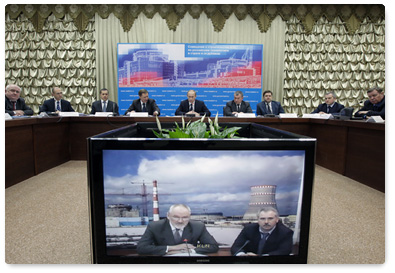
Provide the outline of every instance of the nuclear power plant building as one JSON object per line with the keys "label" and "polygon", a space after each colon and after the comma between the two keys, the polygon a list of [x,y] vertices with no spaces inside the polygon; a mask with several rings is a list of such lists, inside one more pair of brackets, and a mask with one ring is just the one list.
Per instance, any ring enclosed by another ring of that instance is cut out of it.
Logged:
{"label": "nuclear power plant building", "polygon": [[277,209],[276,198],[275,200],[276,189],[276,185],[261,185],[257,186],[251,186],[251,195],[248,209],[247,210],[244,215],[243,220],[252,221],[257,221],[257,215],[260,210],[265,207],[272,207]]}

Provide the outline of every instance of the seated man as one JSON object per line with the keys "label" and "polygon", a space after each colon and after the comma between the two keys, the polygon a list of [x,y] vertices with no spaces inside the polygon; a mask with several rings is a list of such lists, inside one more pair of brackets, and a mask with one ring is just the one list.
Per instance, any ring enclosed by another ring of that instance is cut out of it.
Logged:
{"label": "seated man", "polygon": [[291,254],[293,245],[293,231],[284,225],[279,220],[279,215],[277,210],[271,207],[267,207],[260,210],[258,214],[258,223],[246,225],[236,239],[231,248],[232,255],[243,256],[279,255],[287,255]]}
{"label": "seated man", "polygon": [[204,102],[196,99],[196,92],[193,90],[189,90],[187,93],[187,100],[184,100],[180,102],[180,104],[175,113],[176,116],[190,115],[194,115],[197,117],[205,115],[208,117],[212,114],[206,106]]}
{"label": "seated man", "polygon": [[145,89],[140,89],[138,95],[139,95],[139,99],[134,100],[124,115],[135,112],[148,112],[148,115],[159,116],[160,114],[160,110],[156,103],[154,99],[149,98],[149,92]]}
{"label": "seated man", "polygon": [[263,101],[257,104],[257,110],[256,112],[257,116],[263,116],[269,114],[279,115],[281,113],[285,113],[284,109],[282,107],[280,102],[274,101],[272,99],[272,91],[268,90],[265,90],[263,94]]}
{"label": "seated man", "polygon": [[337,97],[333,92],[329,92],[325,94],[325,103],[320,104],[312,113],[312,114],[315,113],[323,114],[328,113],[330,114],[335,113],[339,113],[344,107],[345,106],[336,102]]}
{"label": "seated man", "polygon": [[92,104],[92,108],[90,114],[94,114],[97,112],[111,112],[115,115],[119,115],[117,102],[116,103],[112,101],[108,100],[109,91],[105,88],[104,88],[100,90],[100,94],[101,100],[96,101]]}
{"label": "seated man", "polygon": [[46,100],[41,107],[40,112],[52,113],[67,112],[74,112],[74,110],[71,105],[69,101],[62,99],[63,96],[61,88],[57,87],[53,87],[52,92],[53,98],[51,99]]}
{"label": "seated man", "polygon": [[5,113],[7,113],[11,116],[16,116],[33,115],[33,110],[28,106],[26,104],[24,99],[20,97],[21,92],[21,88],[19,86],[15,85],[8,85],[5,89]]}
{"label": "seated man", "polygon": [[364,102],[364,106],[360,110],[355,113],[355,117],[359,117],[368,118],[371,116],[381,116],[383,120],[384,118],[385,120],[385,95],[383,94],[383,90],[379,87],[373,87],[367,91],[367,94],[369,99]]}
{"label": "seated man", "polygon": [[137,251],[139,255],[159,255],[183,253],[197,253],[201,254],[217,252],[219,248],[217,243],[207,230],[203,222],[197,221],[190,221],[191,211],[189,207],[183,204],[175,204],[170,207],[167,215],[167,219],[163,219],[158,221],[150,222],[145,232],[139,242],[138,241]]}
{"label": "seated man", "polygon": [[226,116],[237,116],[238,113],[253,113],[249,103],[243,100],[243,93],[240,91],[236,91],[234,94],[234,100],[227,102],[227,103],[224,109],[223,115]]}

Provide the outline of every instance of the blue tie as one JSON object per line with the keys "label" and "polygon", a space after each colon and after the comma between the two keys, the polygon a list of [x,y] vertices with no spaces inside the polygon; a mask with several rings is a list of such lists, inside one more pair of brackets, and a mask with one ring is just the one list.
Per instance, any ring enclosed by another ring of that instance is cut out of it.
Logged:
{"label": "blue tie", "polygon": [[258,250],[257,254],[260,255],[262,255],[263,251],[267,238],[270,234],[268,233],[261,233],[261,239],[258,246]]}
{"label": "blue tie", "polygon": [[57,100],[57,110],[60,111],[61,111],[60,104],[59,100],[58,102]]}
{"label": "blue tie", "polygon": [[142,111],[145,112],[147,112],[146,105],[147,104],[143,103],[143,107]]}
{"label": "blue tie", "polygon": [[105,112],[106,112],[106,101],[103,102],[103,107],[102,111]]}

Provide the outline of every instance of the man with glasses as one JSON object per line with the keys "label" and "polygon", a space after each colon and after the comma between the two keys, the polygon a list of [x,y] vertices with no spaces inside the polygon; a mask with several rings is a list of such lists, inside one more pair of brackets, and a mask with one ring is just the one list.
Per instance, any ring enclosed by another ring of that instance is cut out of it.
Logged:
{"label": "man with glasses", "polygon": [[11,116],[16,116],[33,115],[33,110],[28,106],[26,104],[24,99],[20,97],[21,92],[21,88],[19,86],[15,85],[8,85],[5,89],[5,113],[7,113]]}
{"label": "man with glasses", "polygon": [[155,255],[190,254],[198,253],[199,254],[214,253],[218,251],[218,244],[208,231],[203,223],[199,221],[190,221],[191,211],[187,205],[181,204],[175,204],[170,207],[166,218],[158,221],[150,222],[145,232],[139,242],[137,248],[138,255]]}

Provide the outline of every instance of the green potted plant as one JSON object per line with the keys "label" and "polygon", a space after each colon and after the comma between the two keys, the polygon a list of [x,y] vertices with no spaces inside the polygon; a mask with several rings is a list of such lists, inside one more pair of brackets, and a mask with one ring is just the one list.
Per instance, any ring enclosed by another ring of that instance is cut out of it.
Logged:
{"label": "green potted plant", "polygon": [[238,134],[237,131],[242,128],[240,127],[223,128],[218,125],[218,113],[213,122],[209,117],[208,120],[209,124],[208,125],[204,122],[205,116],[200,119],[193,122],[189,121],[186,125],[185,122],[184,117],[182,117],[182,127],[179,126],[177,122],[175,122],[176,127],[172,129],[162,129],[161,124],[157,116],[156,119],[157,125],[159,132],[153,131],[154,134],[159,138],[213,138],[217,139],[228,138],[237,138],[236,134]]}

